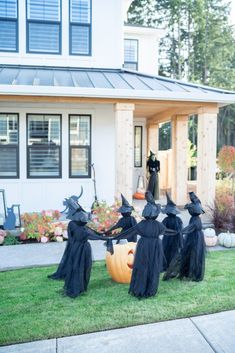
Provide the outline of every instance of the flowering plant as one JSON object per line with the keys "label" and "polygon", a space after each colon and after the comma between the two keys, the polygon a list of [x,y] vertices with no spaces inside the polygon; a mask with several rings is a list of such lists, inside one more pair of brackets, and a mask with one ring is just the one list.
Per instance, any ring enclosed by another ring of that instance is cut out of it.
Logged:
{"label": "flowering plant", "polygon": [[44,210],[39,213],[34,212],[32,213],[24,213],[21,217],[23,225],[21,236],[21,240],[30,239],[36,239],[39,241],[46,242],[46,238],[49,240],[56,240],[56,236],[62,236],[64,231],[67,229],[67,222],[60,222],[59,219],[62,216],[58,210]]}
{"label": "flowering plant", "polygon": [[94,230],[100,232],[105,232],[110,228],[117,222],[120,217],[120,213],[117,211],[120,206],[120,202],[116,201],[113,205],[109,206],[105,201],[102,201],[98,203],[100,204],[96,204],[93,209],[91,221],[88,222],[88,226]]}

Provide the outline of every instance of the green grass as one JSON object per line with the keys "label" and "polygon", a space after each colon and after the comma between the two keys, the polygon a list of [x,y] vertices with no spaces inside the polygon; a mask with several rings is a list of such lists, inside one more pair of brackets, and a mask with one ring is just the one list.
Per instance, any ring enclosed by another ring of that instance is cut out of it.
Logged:
{"label": "green grass", "polygon": [[47,280],[47,275],[53,272],[56,267],[37,268],[12,271],[0,273],[0,345],[5,344],[72,335],[140,324],[217,312],[231,309],[235,309],[235,251],[212,252],[207,255],[206,271],[205,280],[199,283],[175,280],[160,283],[158,295],[148,299],[140,300],[128,295],[128,286],[112,282],[107,273],[103,262],[97,262],[93,264],[92,276],[87,293],[75,299],[61,296],[62,281]]}

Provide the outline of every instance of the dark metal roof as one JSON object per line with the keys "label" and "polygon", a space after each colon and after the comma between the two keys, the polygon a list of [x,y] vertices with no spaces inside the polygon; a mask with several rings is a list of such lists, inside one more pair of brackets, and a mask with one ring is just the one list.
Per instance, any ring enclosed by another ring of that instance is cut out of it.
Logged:
{"label": "dark metal roof", "polygon": [[[100,69],[59,67],[27,66],[0,65],[0,94],[11,94],[11,90],[17,94],[17,87],[22,86],[28,86],[35,87],[34,92],[43,93],[42,88],[51,87],[51,92],[53,96],[53,88],[67,88],[72,90],[74,96],[74,88],[80,88],[76,91],[82,93],[81,89],[91,94],[100,90],[98,89],[104,89],[108,96],[126,96],[130,95],[130,98],[160,99],[161,98],[166,99],[197,100],[230,103],[235,101],[235,92],[199,85],[171,79],[159,76],[153,76],[125,69]],[[6,86],[8,89],[4,92]]]}

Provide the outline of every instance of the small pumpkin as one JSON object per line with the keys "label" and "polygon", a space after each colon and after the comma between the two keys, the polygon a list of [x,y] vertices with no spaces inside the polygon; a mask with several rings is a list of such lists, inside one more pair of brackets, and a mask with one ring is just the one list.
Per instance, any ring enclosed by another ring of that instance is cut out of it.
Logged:
{"label": "small pumpkin", "polygon": [[233,233],[228,232],[226,233],[220,233],[218,237],[219,244],[223,246],[228,248],[235,247],[235,234]]}
{"label": "small pumpkin", "polygon": [[125,244],[118,244],[114,245],[114,254],[112,255],[108,252],[106,252],[106,263],[108,272],[113,280],[116,282],[121,283],[130,283],[131,278],[134,259],[134,256],[136,247],[136,243],[132,242],[129,242]]}
{"label": "small pumpkin", "polygon": [[145,199],[145,194],[144,193],[136,192],[133,196],[134,199],[143,200]]}
{"label": "small pumpkin", "polygon": [[217,243],[218,239],[216,235],[215,230],[212,228],[208,228],[203,231],[204,235],[204,239],[205,239],[206,246],[215,246]]}

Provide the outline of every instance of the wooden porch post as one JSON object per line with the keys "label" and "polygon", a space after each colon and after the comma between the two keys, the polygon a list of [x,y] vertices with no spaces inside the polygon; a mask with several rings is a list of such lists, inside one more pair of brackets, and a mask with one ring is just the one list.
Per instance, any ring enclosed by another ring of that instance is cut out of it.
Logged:
{"label": "wooden porch post", "polygon": [[150,125],[148,126],[147,133],[147,152],[148,156],[150,154],[150,150],[155,153],[157,154],[159,145],[159,124],[155,123],[157,124]]}
{"label": "wooden porch post", "polygon": [[188,174],[187,161],[187,150],[188,128],[188,115],[178,115],[173,117],[172,118],[172,178],[172,189],[171,187],[172,194],[172,198],[176,204],[182,206],[187,202],[187,178]]}
{"label": "wooden porch post", "polygon": [[216,105],[215,107],[201,108],[198,111],[198,135],[197,158],[197,194],[201,201],[204,206],[209,205],[213,203],[215,197],[216,167],[216,153],[217,131],[217,120],[218,108]]}
{"label": "wooden porch post", "polygon": [[115,120],[116,142],[116,185],[115,190],[116,196],[120,198],[120,192],[126,197],[129,202],[132,202],[133,184],[133,118],[134,104],[118,103],[115,106]]}

